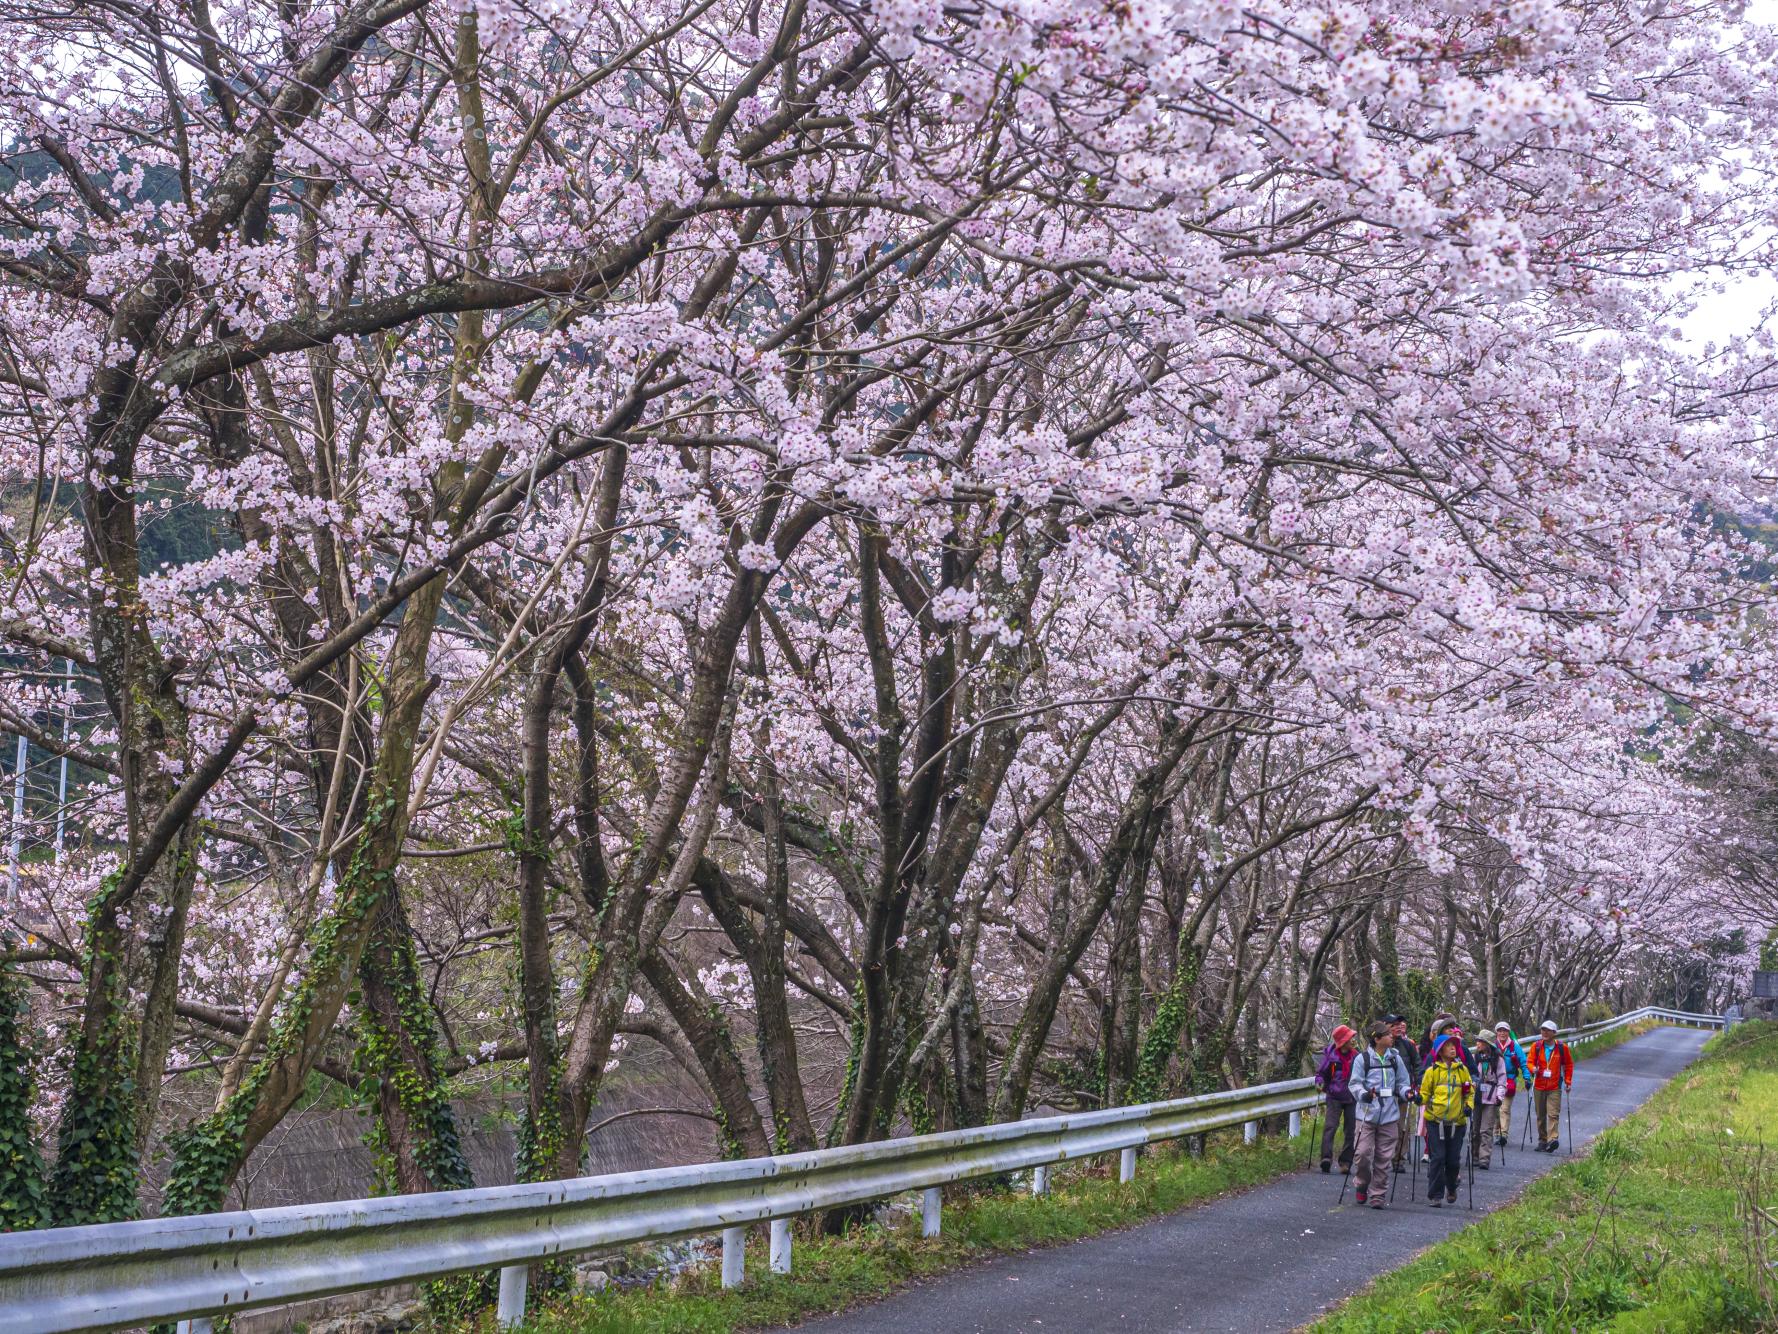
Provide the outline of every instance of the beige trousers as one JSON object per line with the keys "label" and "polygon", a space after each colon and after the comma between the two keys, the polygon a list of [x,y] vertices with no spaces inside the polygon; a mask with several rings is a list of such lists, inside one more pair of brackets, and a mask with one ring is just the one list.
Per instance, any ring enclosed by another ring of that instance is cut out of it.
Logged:
{"label": "beige trousers", "polygon": [[1546,1090],[1534,1090],[1536,1124],[1540,1144],[1560,1139],[1560,1118],[1563,1090],[1559,1087]]}

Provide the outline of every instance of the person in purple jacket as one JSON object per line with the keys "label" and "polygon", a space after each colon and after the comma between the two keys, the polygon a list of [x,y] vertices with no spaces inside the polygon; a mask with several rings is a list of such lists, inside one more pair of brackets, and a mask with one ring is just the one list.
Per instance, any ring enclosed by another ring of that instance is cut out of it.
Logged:
{"label": "person in purple jacket", "polygon": [[1321,1055],[1314,1076],[1317,1087],[1325,1093],[1327,1110],[1322,1134],[1321,1169],[1323,1173],[1331,1173],[1335,1129],[1343,1127],[1342,1142],[1338,1156],[1342,1175],[1350,1172],[1354,1154],[1355,1124],[1355,1098],[1349,1086],[1350,1075],[1357,1048],[1357,1032],[1351,1027],[1343,1023],[1333,1030],[1332,1039]]}

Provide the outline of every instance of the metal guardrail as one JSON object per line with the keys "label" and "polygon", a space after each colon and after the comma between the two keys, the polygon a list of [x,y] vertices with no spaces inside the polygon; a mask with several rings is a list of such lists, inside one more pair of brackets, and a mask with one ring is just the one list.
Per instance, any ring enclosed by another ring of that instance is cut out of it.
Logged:
{"label": "metal guardrail", "polygon": [[501,1268],[501,1323],[515,1323],[523,1311],[527,1265],[628,1243],[724,1231],[724,1281],[739,1281],[743,1227],[773,1221],[773,1268],[788,1271],[790,1218],[921,1189],[926,1234],[937,1234],[942,1185],[1121,1151],[1122,1180],[1132,1177],[1137,1147],[1304,1110],[1320,1101],[1311,1079],[1299,1079],[1183,1099],[788,1155],[543,1183],[37,1231],[0,1236],[0,1334],[49,1334],[187,1319],[196,1334],[216,1315],[474,1270]]}
{"label": "metal guardrail", "polygon": [[[1581,1045],[1616,1029],[1651,1020],[1672,1025],[1716,1029],[1723,1029],[1728,1022],[1723,1016],[1680,1011],[1663,1007],[1648,1006],[1604,1021],[1560,1031],[1559,1036],[1573,1046]],[[1530,1035],[1521,1040],[1531,1040]]]}
{"label": "metal guardrail", "polygon": [[[1251,1143],[1262,1118],[1289,1114],[1291,1134],[1322,1096],[1306,1078],[1180,1099],[780,1156],[542,1183],[36,1231],[0,1236],[0,1334],[55,1334],[179,1320],[187,1334],[207,1334],[214,1316],[469,1271],[500,1269],[498,1319],[512,1325],[523,1315],[528,1265],[621,1245],[722,1231],[724,1286],[741,1282],[746,1225],[771,1223],[770,1265],[775,1272],[790,1271],[790,1220],[800,1215],[922,1190],[923,1231],[938,1235],[943,1185],[1004,1173],[1031,1170],[1033,1191],[1044,1192],[1051,1165],[1119,1151],[1121,1181],[1133,1179],[1138,1147],[1242,1124]],[[1649,1008],[1562,1034],[1576,1045],[1643,1018],[1721,1028],[1722,1018]]]}

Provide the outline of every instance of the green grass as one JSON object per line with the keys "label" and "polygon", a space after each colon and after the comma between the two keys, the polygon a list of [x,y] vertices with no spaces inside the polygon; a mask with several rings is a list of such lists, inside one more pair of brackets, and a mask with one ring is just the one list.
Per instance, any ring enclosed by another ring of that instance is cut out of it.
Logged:
{"label": "green grass", "polygon": [[[1661,1025],[1653,1021],[1646,1021],[1633,1025],[1628,1025],[1611,1031],[1573,1050],[1577,1061],[1585,1060],[1612,1049]],[[1528,1054],[1537,1037],[1536,1033],[1521,1038],[1521,1046]]]}
{"label": "green grass", "polygon": [[1180,1146],[1159,1146],[1142,1156],[1135,1181],[1124,1186],[1115,1180],[1115,1160],[1052,1169],[1050,1194],[1042,1198],[1008,1188],[946,1197],[941,1238],[921,1239],[917,1215],[893,1226],[867,1225],[842,1238],[817,1237],[800,1230],[795,1238],[793,1274],[779,1277],[768,1272],[764,1226],[749,1229],[746,1285],[724,1291],[713,1264],[689,1271],[671,1284],[554,1299],[533,1312],[524,1328],[537,1334],[709,1334],[789,1323],[881,1297],[912,1280],[956,1268],[990,1256],[1070,1241],[1138,1222],[1233,1191],[1261,1184],[1308,1162],[1308,1139],[1264,1138],[1249,1148],[1230,1133],[1225,1144],[1214,1138],[1203,1158],[1193,1158]]}
{"label": "green grass", "polygon": [[[1646,1020],[1639,1023],[1618,1028],[1590,1041],[1583,1046],[1573,1049],[1577,1063],[1609,1051],[1636,1037],[1662,1026],[1657,1020]],[[1521,1036],[1521,1046],[1527,1054],[1537,1038],[1536,1034]]]}
{"label": "green grass", "polygon": [[[1319,1334],[1479,1334],[1483,1331],[1613,1331],[1622,1334],[1697,1334],[1778,1329],[1778,1307],[1758,1290],[1738,1205],[1741,1189],[1757,1171],[1772,1175],[1760,1137],[1778,1131],[1778,1025],[1747,1024],[1712,1040],[1701,1058],[1634,1113],[1596,1139],[1587,1155],[1566,1163],[1528,1187],[1520,1200],[1433,1247],[1404,1268],[1386,1275],[1312,1328]],[[1778,1182],[1760,1192],[1769,1207]]]}

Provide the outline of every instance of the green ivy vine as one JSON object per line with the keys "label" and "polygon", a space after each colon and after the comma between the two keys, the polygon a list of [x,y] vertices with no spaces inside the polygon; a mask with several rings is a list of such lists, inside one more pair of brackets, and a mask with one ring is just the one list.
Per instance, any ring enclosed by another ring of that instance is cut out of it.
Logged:
{"label": "green ivy vine", "polygon": [[1128,1096],[1130,1103],[1158,1101],[1165,1093],[1169,1066],[1186,1024],[1189,1006],[1196,987],[1201,958],[1189,941],[1182,941],[1179,953],[1183,964],[1176,971],[1158,1005],[1148,1031],[1143,1038]]}
{"label": "green ivy vine", "polygon": [[[364,1078],[359,1090],[368,1099],[386,1088],[391,1091],[417,1133],[416,1160],[432,1189],[464,1189],[474,1184],[463,1152],[443,1079],[435,1073],[442,1065],[429,1005],[423,992],[418,965],[405,935],[392,951],[387,971],[377,971],[367,958],[361,966],[361,977],[382,983],[396,999],[395,1032],[367,1008],[360,1011],[354,1067]],[[393,1186],[392,1172],[388,1172],[386,1130],[379,1120],[369,1142],[378,1156],[380,1183],[386,1189]],[[403,1044],[420,1054],[420,1068],[403,1058]]]}
{"label": "green ivy vine", "polygon": [[136,1089],[129,1054],[135,1045],[123,988],[123,960],[116,956],[116,932],[105,927],[123,872],[119,870],[106,877],[88,908],[88,977],[99,976],[110,993],[98,1006],[88,997],[89,1013],[99,1013],[100,1031],[79,1042],[69,1073],[69,1088],[58,1129],[57,1159],[49,1180],[49,1203],[54,1224],[65,1226],[128,1220],[137,1213]]}
{"label": "green ivy vine", "polygon": [[0,969],[0,1231],[12,1232],[47,1226],[51,1221],[43,1162],[36,1142],[31,1114],[35,1060],[30,1041],[32,1026],[25,981],[10,970]]}

